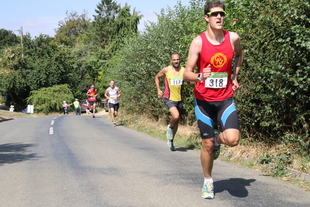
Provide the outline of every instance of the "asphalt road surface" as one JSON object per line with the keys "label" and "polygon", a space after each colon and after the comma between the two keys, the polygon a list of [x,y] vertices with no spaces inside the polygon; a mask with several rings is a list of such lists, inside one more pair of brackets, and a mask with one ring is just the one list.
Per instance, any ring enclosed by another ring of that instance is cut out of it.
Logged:
{"label": "asphalt road surface", "polygon": [[71,115],[67,116],[29,118],[0,122],[0,206],[7,207],[66,207],[129,206],[138,207],[142,206],[185,207],[214,206],[218,207],[269,206],[294,206],[299,207],[310,206],[310,192],[277,180],[265,175],[259,171],[247,169],[228,163],[219,160],[215,161],[213,176],[215,187],[215,200],[206,200],[201,198],[201,190],[203,182],[203,178],[198,151],[188,150],[178,147],[176,152],[170,152],[165,141],[121,126],[113,127],[111,122],[102,115],[95,118],[85,115],[80,116]]}

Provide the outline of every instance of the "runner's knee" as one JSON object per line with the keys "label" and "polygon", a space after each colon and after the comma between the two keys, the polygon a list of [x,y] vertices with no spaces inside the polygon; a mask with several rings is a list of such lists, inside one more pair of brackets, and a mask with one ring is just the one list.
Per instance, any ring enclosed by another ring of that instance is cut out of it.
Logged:
{"label": "runner's knee", "polygon": [[208,153],[212,153],[213,151],[214,144],[213,139],[202,139],[202,150],[204,150],[208,152]]}
{"label": "runner's knee", "polygon": [[237,146],[239,142],[240,138],[240,134],[239,130],[231,130],[227,131],[224,131],[223,133],[224,137],[224,141],[225,145],[232,147]]}

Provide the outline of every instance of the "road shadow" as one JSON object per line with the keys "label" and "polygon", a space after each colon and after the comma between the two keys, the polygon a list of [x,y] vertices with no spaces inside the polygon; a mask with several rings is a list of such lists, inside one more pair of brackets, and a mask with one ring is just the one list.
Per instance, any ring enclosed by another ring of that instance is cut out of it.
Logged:
{"label": "road shadow", "polygon": [[14,119],[12,118],[6,118],[0,117],[0,122],[9,121]]}
{"label": "road shadow", "polygon": [[228,180],[215,181],[214,184],[214,190],[215,194],[218,193],[225,191],[227,191],[233,196],[243,198],[248,196],[248,191],[246,188],[246,186],[251,186],[251,183],[256,181],[256,179],[248,179],[248,180],[241,178],[232,178]]}
{"label": "road shadow", "polygon": [[185,152],[187,152],[188,148],[180,147],[176,147],[176,151]]}
{"label": "road shadow", "polygon": [[29,151],[28,149],[34,146],[33,144],[29,144],[13,143],[10,143],[6,144],[1,144],[0,147],[0,166],[4,164],[11,164],[19,162],[21,162],[29,160],[36,158],[36,153],[29,153]]}
{"label": "road shadow", "polygon": [[121,123],[117,123],[116,126],[123,126],[125,125]]}

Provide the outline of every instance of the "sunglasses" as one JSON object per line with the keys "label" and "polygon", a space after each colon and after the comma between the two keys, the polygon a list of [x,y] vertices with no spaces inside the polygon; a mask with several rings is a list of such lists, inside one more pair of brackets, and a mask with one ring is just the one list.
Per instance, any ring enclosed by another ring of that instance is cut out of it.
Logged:
{"label": "sunglasses", "polygon": [[209,16],[217,17],[218,15],[219,13],[221,17],[223,17],[227,14],[226,13],[225,11],[212,11],[206,14]]}

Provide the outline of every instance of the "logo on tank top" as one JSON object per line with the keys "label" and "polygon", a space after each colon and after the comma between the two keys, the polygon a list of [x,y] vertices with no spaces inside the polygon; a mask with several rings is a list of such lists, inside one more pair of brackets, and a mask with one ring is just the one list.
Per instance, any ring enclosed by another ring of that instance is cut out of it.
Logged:
{"label": "logo on tank top", "polygon": [[227,64],[227,59],[226,55],[225,55],[222,53],[217,53],[213,55],[211,59],[211,63],[214,67],[218,68],[222,67],[226,62]]}

